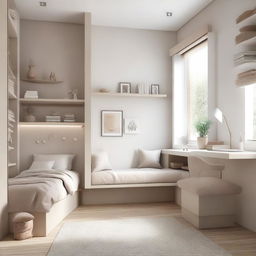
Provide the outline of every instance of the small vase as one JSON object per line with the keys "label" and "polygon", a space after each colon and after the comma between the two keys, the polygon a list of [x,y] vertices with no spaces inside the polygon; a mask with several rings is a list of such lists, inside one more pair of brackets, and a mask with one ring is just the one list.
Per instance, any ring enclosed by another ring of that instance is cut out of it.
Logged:
{"label": "small vase", "polygon": [[198,137],[197,140],[197,144],[199,149],[205,149],[208,142],[208,137],[207,136],[205,137]]}
{"label": "small vase", "polygon": [[27,73],[27,79],[31,79],[32,80],[36,78],[35,70],[35,66],[33,65],[29,65],[29,69]]}

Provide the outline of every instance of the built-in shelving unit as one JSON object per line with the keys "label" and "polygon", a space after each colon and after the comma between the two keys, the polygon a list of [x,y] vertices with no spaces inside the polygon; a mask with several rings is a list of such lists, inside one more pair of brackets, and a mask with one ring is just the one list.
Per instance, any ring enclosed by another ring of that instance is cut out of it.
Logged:
{"label": "built-in shelving unit", "polygon": [[30,79],[22,79],[22,81],[36,84],[58,84],[63,83],[63,81],[59,81],[47,80],[33,79],[34,80]]}
{"label": "built-in shelving unit", "polygon": [[107,93],[95,92],[94,91],[93,96],[98,96],[115,97],[132,97],[149,98],[166,98],[167,96],[167,94],[146,94],[130,93]]}
{"label": "built-in shelving unit", "polygon": [[236,82],[237,86],[245,86],[256,82],[256,71],[255,73],[256,67],[256,9],[242,13],[237,19],[238,36],[236,38],[237,51],[236,55],[234,59],[235,64]]}
{"label": "built-in shelving unit", "polygon": [[32,99],[20,98],[20,103],[26,105],[24,104],[28,104],[37,105],[35,104],[42,105],[84,105],[84,100],[64,99]]}
{"label": "built-in shelving unit", "polygon": [[64,126],[68,127],[66,126],[71,126],[84,127],[84,123],[74,122],[20,122],[19,125],[22,126]]}
{"label": "built-in shelving unit", "polygon": [[18,99],[20,83],[19,79],[20,75],[19,66],[19,44],[20,40],[19,31],[19,15],[15,9],[14,3],[12,1],[8,1],[8,14],[7,25],[8,31],[8,164],[8,176],[12,177],[18,174],[19,170],[19,133],[18,129],[19,113],[19,99]]}

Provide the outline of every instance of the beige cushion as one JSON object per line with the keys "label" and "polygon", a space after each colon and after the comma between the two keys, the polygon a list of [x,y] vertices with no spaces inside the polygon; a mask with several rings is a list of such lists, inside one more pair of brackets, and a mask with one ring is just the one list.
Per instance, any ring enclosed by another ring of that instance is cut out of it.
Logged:
{"label": "beige cushion", "polygon": [[109,161],[109,158],[107,153],[103,151],[92,155],[92,171],[94,172],[106,170],[112,170],[112,167]]}
{"label": "beige cushion", "polygon": [[193,178],[189,178],[178,181],[178,185],[181,189],[192,193],[201,196],[227,195],[238,194],[241,192],[241,188],[238,186],[226,181],[217,178],[211,177],[196,177],[198,178],[191,177]]}
{"label": "beige cushion", "polygon": [[34,216],[33,215],[26,212],[22,212],[15,214],[15,216],[13,217],[13,221],[14,223],[25,222],[29,221],[34,219]]}
{"label": "beige cushion", "polygon": [[160,161],[161,150],[138,150],[138,159],[139,163],[138,164],[138,168],[161,168]]}

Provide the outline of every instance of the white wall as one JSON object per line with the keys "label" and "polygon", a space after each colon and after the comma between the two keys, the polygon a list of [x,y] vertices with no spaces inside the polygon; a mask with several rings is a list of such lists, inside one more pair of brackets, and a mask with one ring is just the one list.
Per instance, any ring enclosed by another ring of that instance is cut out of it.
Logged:
{"label": "white wall", "polygon": [[[136,160],[133,155],[138,148],[150,149],[154,149],[170,147],[171,143],[171,105],[170,101],[171,77],[171,60],[168,55],[168,50],[176,41],[176,33],[170,32],[163,32],[148,30],[126,29],[93,26],[92,31],[92,86],[94,91],[103,87],[113,91],[118,91],[118,82],[126,81],[132,83],[133,89],[137,83],[143,83],[149,85],[153,83],[160,83],[160,92],[168,94],[168,99],[120,98],[93,97],[92,104],[92,148],[93,152],[103,149],[108,152],[114,168],[126,168],[136,165]],[[120,138],[113,138],[101,137],[100,122],[100,110],[124,110],[124,118],[136,118],[140,120],[141,132],[139,135],[125,135]]]}
{"label": "white wall", "polygon": [[[213,32],[216,34],[216,76],[217,98],[217,105],[226,115],[230,125],[233,137],[233,146],[238,146],[239,136],[244,133],[244,89],[237,89],[234,82],[234,73],[233,56],[236,51],[235,42],[235,37],[238,33],[235,21],[238,16],[243,12],[249,9],[255,8],[256,4],[255,0],[216,0],[178,31],[178,41],[183,40],[203,25],[207,24],[212,25]],[[239,199],[238,222],[244,226],[256,231],[256,222],[255,218],[256,212],[256,185],[256,161],[231,161],[226,162],[225,178],[233,182],[242,186],[243,191]],[[227,141],[228,135],[224,126],[218,124],[218,139]]]}
{"label": "white wall", "polygon": [[[68,92],[73,88],[79,88],[79,98],[84,98],[84,26],[64,23],[47,22],[43,22],[23,20],[21,23],[21,77],[25,78],[30,60],[36,65],[36,71],[39,78],[47,78],[51,71],[55,72],[58,80],[63,80],[63,83],[54,85],[36,84],[27,83],[22,81],[21,86],[21,97],[24,97],[25,90],[39,90],[39,98],[68,98]],[[20,164],[21,170],[28,168],[31,163],[33,153],[73,153],[77,155],[73,169],[79,172],[83,181],[84,173],[84,132],[82,128],[76,127],[30,127],[20,127]],[[46,106],[41,105],[37,106],[32,106],[38,121],[45,121],[45,114],[51,114],[56,111],[62,115],[65,113],[75,113],[78,121],[84,121],[84,114],[83,107],[63,106]],[[20,120],[23,121],[23,113]],[[61,139],[66,136],[66,140]],[[77,141],[72,140],[77,137]],[[35,142],[39,140],[39,145]],[[46,143],[43,143],[44,139]]]}

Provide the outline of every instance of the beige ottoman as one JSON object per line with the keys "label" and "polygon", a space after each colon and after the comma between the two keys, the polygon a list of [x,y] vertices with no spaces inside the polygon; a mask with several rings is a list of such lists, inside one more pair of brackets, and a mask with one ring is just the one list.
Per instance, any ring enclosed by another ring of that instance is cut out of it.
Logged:
{"label": "beige ottoman", "polygon": [[33,222],[34,216],[30,214],[25,212],[21,212],[14,215],[13,220],[13,225],[14,239],[18,240],[22,240],[30,238],[34,235],[32,234],[33,228]]}
{"label": "beige ottoman", "polygon": [[181,189],[181,196],[182,216],[188,221],[198,228],[202,229],[207,228],[229,227],[234,225],[235,215],[235,201],[236,195],[241,192],[241,188],[238,186],[226,181],[217,178],[211,177],[192,177],[194,178],[189,178],[178,181],[178,185]]}

